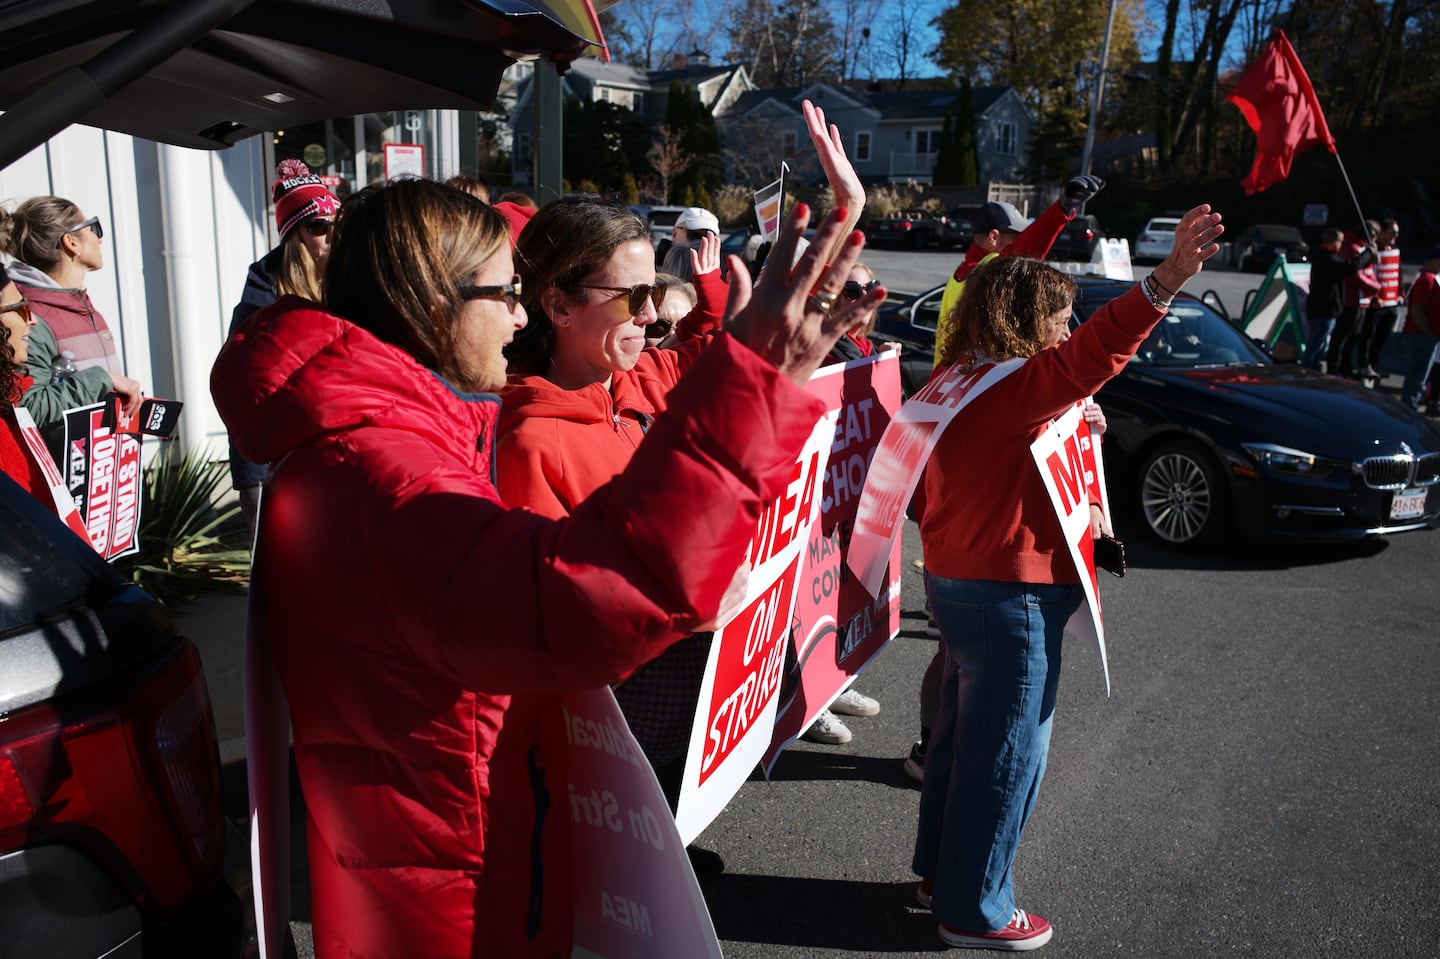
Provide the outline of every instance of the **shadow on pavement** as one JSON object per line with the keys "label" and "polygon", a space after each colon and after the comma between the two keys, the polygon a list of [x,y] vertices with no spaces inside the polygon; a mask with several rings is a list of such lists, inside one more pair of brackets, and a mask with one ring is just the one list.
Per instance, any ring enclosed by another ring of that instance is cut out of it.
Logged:
{"label": "shadow on pavement", "polygon": [[[862,781],[912,790],[916,785],[903,772],[902,757],[875,757],[855,755],[835,751],[834,747],[808,748],[806,744],[797,742],[786,748],[776,763],[769,780],[775,782],[812,781]],[[764,778],[758,770],[750,778],[757,781]]]}
{"label": "shadow on pavement", "polygon": [[[1135,519],[1117,516],[1116,535],[1125,542],[1127,566],[1140,569],[1265,571],[1307,567],[1363,559],[1379,554],[1389,547],[1388,539],[1380,537],[1342,543],[1291,542],[1253,542],[1237,540],[1216,548],[1187,552],[1172,549],[1162,545]],[[1396,535],[1425,535],[1424,530]]]}
{"label": "shadow on pavement", "polygon": [[936,920],[914,902],[915,884],[734,874],[727,873],[704,883],[702,887],[718,937],[723,941],[764,943],[861,954],[936,952],[946,951],[936,936]]}

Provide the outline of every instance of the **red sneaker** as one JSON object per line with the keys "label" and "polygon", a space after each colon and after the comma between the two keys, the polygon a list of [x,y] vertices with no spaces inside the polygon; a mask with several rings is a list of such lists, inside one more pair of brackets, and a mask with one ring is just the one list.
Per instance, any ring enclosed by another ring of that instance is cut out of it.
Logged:
{"label": "red sneaker", "polygon": [[1050,922],[1039,916],[1031,915],[1016,907],[1009,924],[1003,929],[985,932],[975,932],[957,929],[941,922],[938,930],[940,939],[950,947],[987,949],[1009,951],[1024,951],[1039,948],[1051,939],[1053,932]]}

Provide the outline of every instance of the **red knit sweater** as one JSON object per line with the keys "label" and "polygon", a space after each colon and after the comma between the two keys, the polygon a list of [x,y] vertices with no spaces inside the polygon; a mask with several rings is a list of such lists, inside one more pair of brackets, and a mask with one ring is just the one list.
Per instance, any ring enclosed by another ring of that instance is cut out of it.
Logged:
{"label": "red knit sweater", "polygon": [[1038,354],[965,407],[943,434],[928,463],[925,478],[926,505],[921,530],[927,570],[946,578],[1035,583],[1075,583],[1079,581],[1054,511],[1029,449],[1044,427],[1078,400],[1091,395],[1122,369],[1163,314],[1152,307],[1138,286],[1097,311],[1066,342]]}
{"label": "red knit sweater", "polygon": [[[53,511],[55,507],[44,475],[39,466],[29,452],[12,409],[6,409],[0,419],[4,426],[0,428],[0,469]],[[32,385],[32,377],[26,376],[19,380],[17,393],[10,398],[10,406],[18,403],[20,395]]]}

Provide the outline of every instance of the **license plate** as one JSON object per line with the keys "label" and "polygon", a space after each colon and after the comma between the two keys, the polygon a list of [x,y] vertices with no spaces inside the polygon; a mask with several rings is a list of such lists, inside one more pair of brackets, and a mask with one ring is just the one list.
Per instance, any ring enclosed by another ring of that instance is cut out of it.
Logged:
{"label": "license plate", "polygon": [[1406,489],[1395,493],[1392,500],[1390,515],[1391,520],[1399,520],[1415,518],[1424,515],[1428,491],[1424,489]]}

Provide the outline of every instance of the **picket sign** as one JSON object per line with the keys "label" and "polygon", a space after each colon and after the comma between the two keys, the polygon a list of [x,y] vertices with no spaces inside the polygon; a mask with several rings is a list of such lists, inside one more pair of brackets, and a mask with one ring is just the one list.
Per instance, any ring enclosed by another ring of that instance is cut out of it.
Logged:
{"label": "picket sign", "polygon": [[38,464],[44,476],[57,514],[65,524],[88,544],[93,545],[83,519],[79,512],[61,473],[50,454],[29,410],[21,406],[14,406],[13,410],[22,435],[31,456]]}
{"label": "picket sign", "polygon": [[1094,558],[1089,507],[1093,496],[1097,496],[1108,518],[1108,497],[1103,488],[1103,468],[1100,463],[1098,438],[1081,414],[1087,401],[1081,401],[1051,423],[1031,445],[1031,452],[1063,532],[1070,556],[1075,565],[1086,601],[1067,623],[1067,630],[1078,638],[1094,640],[1098,648],[1108,697],[1111,691],[1107,654]]}

